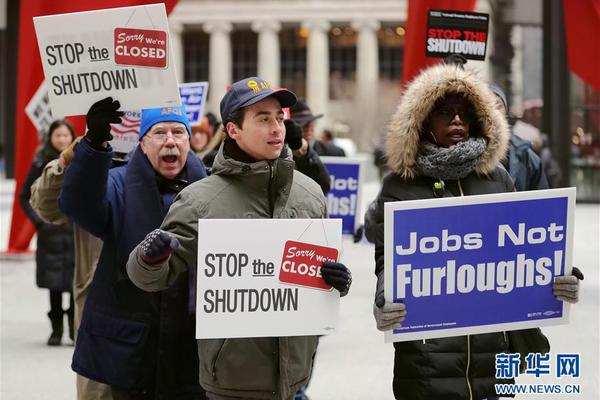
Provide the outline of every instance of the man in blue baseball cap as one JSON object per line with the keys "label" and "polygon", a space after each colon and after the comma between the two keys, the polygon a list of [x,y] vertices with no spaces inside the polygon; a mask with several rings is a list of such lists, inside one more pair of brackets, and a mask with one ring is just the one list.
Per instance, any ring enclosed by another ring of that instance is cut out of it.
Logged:
{"label": "man in blue baseball cap", "polygon": [[79,375],[110,385],[114,399],[204,399],[204,392],[199,384],[197,353],[189,350],[195,348],[194,320],[190,313],[190,287],[187,273],[181,275],[171,288],[160,293],[145,293],[133,285],[124,270],[128,254],[152,230],[159,227],[176,195],[189,184],[205,177],[206,171],[201,161],[190,152],[190,126],[183,107],[164,107],[142,111],[139,144],[127,165],[110,169],[113,152],[109,144],[111,137],[111,123],[121,123],[120,103],[109,97],[93,104],[86,116],[88,130],[84,138],[74,149],[74,156],[66,170],[59,200],[60,210],[77,224],[103,241],[102,251],[87,298],[77,338],[72,367]]}
{"label": "man in blue baseball cap", "polygon": [[[325,198],[317,183],[297,170],[289,148],[285,146],[286,130],[283,108],[292,106],[297,98],[288,90],[274,90],[263,79],[252,77],[234,83],[221,101],[221,115],[227,136],[220,148],[213,165],[211,176],[184,189],[170,208],[160,229],[153,231],[131,252],[127,265],[127,272],[133,282],[144,291],[155,292],[170,287],[198,261],[198,218],[230,219],[235,218],[327,218]],[[271,399],[288,400],[306,383],[318,342],[317,336],[294,336],[227,339],[225,347],[223,339],[197,340],[200,357],[200,382],[210,400],[250,399]],[[351,273],[342,263],[324,262],[319,268],[323,279],[343,296],[348,293],[351,283]]]}

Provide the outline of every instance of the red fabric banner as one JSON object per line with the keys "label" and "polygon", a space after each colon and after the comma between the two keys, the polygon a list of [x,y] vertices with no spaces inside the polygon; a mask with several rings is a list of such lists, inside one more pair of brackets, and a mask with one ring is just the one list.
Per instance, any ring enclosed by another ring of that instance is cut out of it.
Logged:
{"label": "red fabric banner", "polygon": [[424,68],[442,61],[438,58],[426,57],[425,52],[426,33],[428,10],[431,9],[473,11],[475,6],[476,0],[409,0],[408,5],[408,14],[405,39],[403,68],[402,73],[402,82],[406,83],[415,77]]}
{"label": "red fabric banner", "polygon": [[600,43],[598,40],[600,37],[600,0],[564,0],[563,2],[567,48],[567,53],[569,69],[596,90],[600,92]]}
{"label": "red fabric banner", "polygon": [[[11,227],[8,247],[5,252],[14,253],[27,251],[35,229],[26,217],[19,204],[19,194],[31,164],[35,151],[39,144],[37,131],[24,111],[26,106],[44,79],[44,75],[36,38],[33,22],[33,17],[37,16],[131,6],[157,3],[153,0],[105,0],[92,2],[76,0],[49,1],[45,0],[21,0],[20,4],[17,81],[16,109],[15,168],[16,187],[13,206]],[[85,121],[83,117],[69,118],[74,124],[76,131],[81,134],[85,128]],[[172,11],[178,0],[164,0],[167,15]]]}

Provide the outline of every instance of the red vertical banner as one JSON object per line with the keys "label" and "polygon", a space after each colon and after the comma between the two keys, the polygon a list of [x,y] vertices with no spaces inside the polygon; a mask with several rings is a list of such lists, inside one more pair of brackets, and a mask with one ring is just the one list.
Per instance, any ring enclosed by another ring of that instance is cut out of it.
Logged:
{"label": "red vertical banner", "polygon": [[[19,195],[39,142],[37,130],[25,113],[25,108],[44,80],[44,75],[38,49],[33,22],[33,17],[47,15],[140,5],[156,3],[152,0],[106,0],[90,2],[75,0],[49,1],[45,0],[21,0],[20,4],[17,78],[15,148],[15,170],[16,186],[13,205],[10,234],[7,252],[12,253],[28,251],[30,241],[36,230],[26,217],[19,203]],[[73,123],[78,134],[82,134],[85,127],[84,117],[69,118]],[[178,0],[164,0],[167,15],[172,11]]]}
{"label": "red vertical banner", "polygon": [[569,69],[596,90],[600,92],[600,43],[598,39],[600,36],[600,0],[564,0],[563,5],[564,11],[568,61]]}
{"label": "red vertical banner", "polygon": [[426,32],[428,12],[429,9],[473,11],[475,6],[476,0],[408,0],[408,15],[406,29],[402,78],[403,83],[407,82],[414,78],[421,70],[429,66],[440,62],[440,58],[434,58],[426,57],[425,45],[426,41]]}

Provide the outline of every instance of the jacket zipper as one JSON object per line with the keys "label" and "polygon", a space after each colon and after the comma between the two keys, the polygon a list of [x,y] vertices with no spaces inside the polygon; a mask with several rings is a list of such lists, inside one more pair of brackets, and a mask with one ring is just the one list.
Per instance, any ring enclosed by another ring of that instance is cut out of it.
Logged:
{"label": "jacket zipper", "polygon": [[470,335],[467,335],[467,356],[468,356],[467,360],[467,364],[466,373],[465,375],[469,392],[469,399],[472,400],[473,398],[472,393],[472,389],[470,383],[469,377],[470,361],[471,352],[470,345]]}
{"label": "jacket zipper", "polygon": [[216,365],[227,340],[225,338],[219,349],[215,358],[212,369],[212,375],[215,380],[216,380]]}
{"label": "jacket zipper", "polygon": [[274,176],[274,170],[272,162],[269,162],[269,174],[268,191],[269,205],[270,209],[271,217],[274,217],[274,204],[272,194],[272,187]]}
{"label": "jacket zipper", "polygon": [[[470,362],[471,358],[470,339],[470,335],[467,335],[467,364],[465,376],[469,392],[469,399],[473,399],[472,393],[472,389],[470,383],[469,376]],[[460,180],[459,178],[457,181],[459,190],[461,197],[465,196],[464,195],[464,194]]]}

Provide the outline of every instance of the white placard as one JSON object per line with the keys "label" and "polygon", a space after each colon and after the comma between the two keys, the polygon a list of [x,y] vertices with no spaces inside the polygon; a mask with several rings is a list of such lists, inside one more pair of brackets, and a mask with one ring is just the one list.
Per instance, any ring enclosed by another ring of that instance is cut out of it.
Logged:
{"label": "white placard", "polygon": [[45,81],[42,82],[34,94],[25,108],[25,112],[33,124],[40,135],[39,139],[42,140],[42,136],[47,132],[49,127],[53,120],[52,113],[50,107],[47,87]]}
{"label": "white placard", "polygon": [[323,257],[338,258],[341,247],[341,220],[313,219],[200,219],[198,223],[198,250],[196,328],[196,337],[200,339],[214,338],[268,337],[330,334],[337,329],[339,316],[339,292],[327,286],[319,275]]}
{"label": "white placard", "polygon": [[94,102],[110,96],[120,101],[122,110],[133,110],[166,106],[177,106],[181,104],[171,47],[169,29],[164,4],[117,8],[103,10],[35,17],[34,23],[53,115],[58,118],[67,115],[85,115]]}

